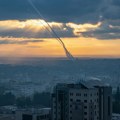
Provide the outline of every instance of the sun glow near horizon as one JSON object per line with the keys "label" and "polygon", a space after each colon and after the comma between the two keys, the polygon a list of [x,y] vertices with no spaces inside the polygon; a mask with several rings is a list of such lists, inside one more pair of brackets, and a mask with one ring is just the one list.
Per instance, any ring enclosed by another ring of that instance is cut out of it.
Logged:
{"label": "sun glow near horizon", "polygon": [[[65,53],[62,47],[59,43],[55,38],[51,38],[54,36],[49,36],[50,33],[46,33],[49,32],[44,28],[47,27],[47,26],[44,20],[38,19],[39,20],[33,19],[29,20],[22,21],[16,20],[8,20],[0,21],[0,57],[12,56],[13,57],[57,57],[55,56],[65,57]],[[87,23],[83,24],[67,23],[49,22],[50,26],[57,31],[58,35],[63,36],[62,39],[66,46],[73,56],[105,56],[120,57],[120,39],[115,39],[107,40],[100,38],[98,39],[93,36],[82,36],[83,32],[88,32],[103,29],[103,27],[101,22],[94,24]],[[68,35],[67,37],[62,34],[66,33]],[[48,29],[50,31],[51,31],[49,27]],[[73,29],[72,30],[72,31],[69,30]]]}
{"label": "sun glow near horizon", "polygon": [[[17,39],[17,41],[25,41],[29,39],[31,40],[27,43],[19,44],[15,43],[11,44],[1,44],[0,47],[0,51],[1,55],[0,56],[4,56],[23,57],[57,57],[55,56],[65,57],[65,55],[64,51],[62,47],[59,43],[55,38],[43,38],[42,41],[38,41],[42,39],[40,38],[19,38],[9,38],[10,41],[10,39],[13,41]],[[115,40],[117,41],[111,40],[112,41],[104,40],[98,40],[94,38],[84,38],[80,37],[78,38],[62,38],[67,48],[71,53],[74,56],[107,56],[120,57],[120,50],[119,46],[120,44],[120,40]],[[33,40],[37,40],[34,42],[29,42]]]}

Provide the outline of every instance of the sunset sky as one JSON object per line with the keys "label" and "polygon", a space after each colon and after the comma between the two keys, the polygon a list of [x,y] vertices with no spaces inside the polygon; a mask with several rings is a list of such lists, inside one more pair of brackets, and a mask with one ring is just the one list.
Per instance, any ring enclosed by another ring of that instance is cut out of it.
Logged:
{"label": "sunset sky", "polygon": [[78,57],[82,56],[85,57],[120,57],[120,13],[119,15],[120,9],[120,0],[32,0],[32,2],[44,17],[44,19],[39,16],[29,3],[28,0],[0,0],[0,57],[65,57],[65,53],[63,48],[60,44],[54,37],[51,30],[48,26],[45,21],[47,21],[51,27],[55,30],[59,37],[61,37],[67,48],[73,56]]}

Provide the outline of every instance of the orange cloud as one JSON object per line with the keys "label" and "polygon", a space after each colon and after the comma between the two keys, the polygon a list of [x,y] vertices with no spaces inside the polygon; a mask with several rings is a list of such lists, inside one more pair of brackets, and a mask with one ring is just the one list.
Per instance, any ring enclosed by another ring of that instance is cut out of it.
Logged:
{"label": "orange cloud", "polygon": [[[16,20],[10,20],[0,21],[0,31],[12,29],[22,29],[31,30],[33,32],[41,31],[45,30],[45,28],[46,26],[49,30],[49,28],[45,21],[41,19],[35,20],[31,19],[31,20],[22,21]],[[48,23],[52,26],[50,27],[56,27],[61,29],[63,26],[63,24],[61,23],[53,22]]]}
{"label": "orange cloud", "polygon": [[74,35],[78,36],[82,35],[79,33],[84,32],[85,32],[99,28],[102,23],[100,22],[96,23],[98,24],[92,24],[88,23],[82,24],[68,23],[65,25],[73,29],[73,31]]}

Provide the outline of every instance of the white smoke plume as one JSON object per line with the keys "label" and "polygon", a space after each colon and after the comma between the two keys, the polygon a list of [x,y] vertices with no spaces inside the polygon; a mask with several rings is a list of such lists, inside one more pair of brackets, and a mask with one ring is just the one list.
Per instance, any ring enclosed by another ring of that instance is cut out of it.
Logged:
{"label": "white smoke plume", "polygon": [[[74,60],[74,58],[69,51],[67,49],[64,43],[61,38],[58,36],[52,27],[50,25],[45,19],[40,12],[36,7],[31,0],[28,0],[29,3],[36,12],[45,21],[48,27],[45,26],[44,23],[41,21],[41,24],[46,28],[46,30],[52,34],[58,41],[62,46],[68,59],[70,59],[70,60]],[[51,33],[52,30],[52,33]],[[48,28],[48,27],[50,27]],[[49,29],[50,28],[50,30]],[[51,30],[51,31],[50,30]]]}

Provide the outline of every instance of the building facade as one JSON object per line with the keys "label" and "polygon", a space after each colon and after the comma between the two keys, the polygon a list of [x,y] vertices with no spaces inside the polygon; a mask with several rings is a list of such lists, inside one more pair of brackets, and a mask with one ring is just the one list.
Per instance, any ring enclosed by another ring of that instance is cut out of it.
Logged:
{"label": "building facade", "polygon": [[107,86],[91,85],[89,85],[85,83],[80,83],[78,84],[58,84],[54,89],[52,96],[52,119],[55,120],[111,120],[112,114],[112,88]]}

